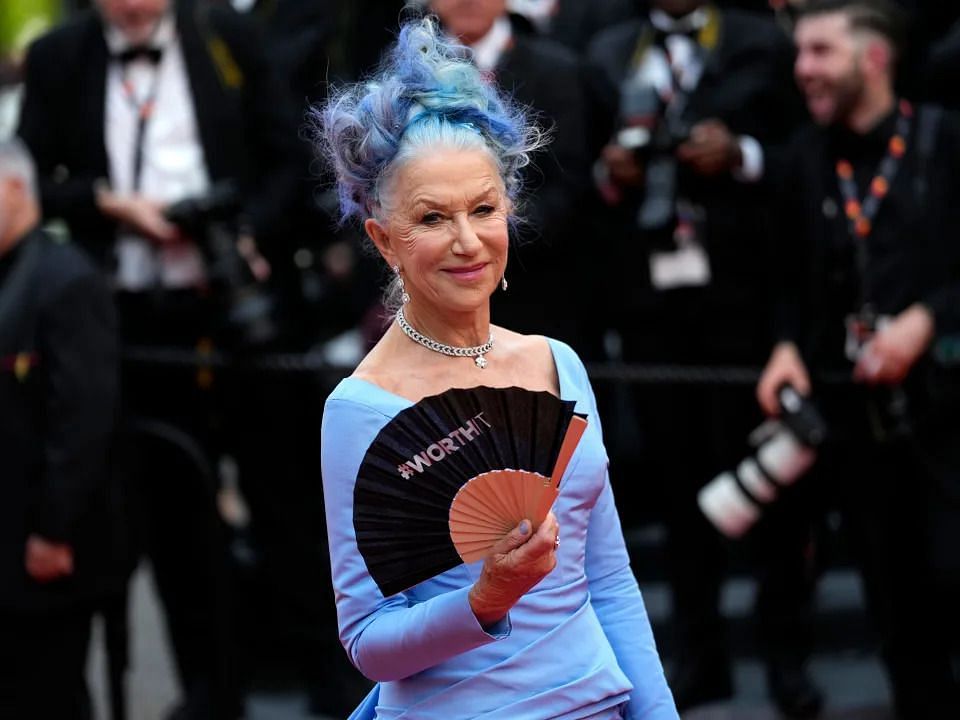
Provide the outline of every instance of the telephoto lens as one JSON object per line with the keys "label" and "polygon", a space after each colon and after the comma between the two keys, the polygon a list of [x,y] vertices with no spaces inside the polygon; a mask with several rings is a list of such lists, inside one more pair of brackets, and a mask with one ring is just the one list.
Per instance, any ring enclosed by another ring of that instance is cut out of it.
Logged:
{"label": "telephoto lens", "polygon": [[780,492],[806,473],[816,460],[818,449],[826,437],[826,424],[811,400],[802,396],[790,385],[783,385],[777,394],[782,413],[779,418],[767,421],[750,434],[750,444],[756,449],[755,453],[741,462],[735,470],[723,472],[701,489],[697,499],[700,509],[716,528],[728,537],[737,538],[745,534],[761,517],[764,507],[776,501]]}

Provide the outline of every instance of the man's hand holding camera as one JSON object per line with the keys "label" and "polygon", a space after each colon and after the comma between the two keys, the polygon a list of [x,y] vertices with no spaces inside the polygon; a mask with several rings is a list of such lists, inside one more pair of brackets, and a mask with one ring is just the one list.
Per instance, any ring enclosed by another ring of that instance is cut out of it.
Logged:
{"label": "man's hand holding camera", "polygon": [[874,337],[866,344],[855,366],[853,376],[855,381],[870,384],[896,385],[902,382],[919,359],[928,349],[934,337],[934,320],[929,310],[923,304],[915,304],[898,315],[888,324],[878,331]]}
{"label": "man's hand holding camera", "polygon": [[634,188],[639,187],[643,184],[645,175],[643,166],[634,150],[612,142],[603,148],[602,158],[607,170],[609,179],[618,186],[622,188]]}
{"label": "man's hand holding camera", "polygon": [[757,389],[757,399],[764,412],[771,417],[779,415],[780,411],[780,403],[778,397],[778,391],[785,384],[789,384],[801,395],[806,396],[810,394],[811,384],[808,372],[795,344],[791,342],[781,342],[775,348],[759,382]]}
{"label": "man's hand holding camera", "polygon": [[54,542],[36,534],[31,534],[27,540],[25,552],[25,567],[27,572],[34,581],[41,583],[48,583],[73,574],[74,566],[73,552],[70,545]]}
{"label": "man's hand holding camera", "polygon": [[[864,347],[854,367],[853,378],[856,382],[877,385],[896,385],[902,382],[916,363],[928,349],[934,337],[935,327],[934,319],[929,309],[918,302],[906,309],[881,328]],[[789,383],[802,395],[808,395],[811,387],[809,375],[797,348],[792,342],[783,342],[776,346],[766,367],[757,388],[757,399],[764,412],[773,417],[779,413],[777,390],[785,383]]]}
{"label": "man's hand holding camera", "polygon": [[[725,174],[741,167],[744,161],[740,141],[723,122],[717,119],[708,119],[695,125],[691,130],[688,138],[676,146],[675,155],[677,160],[689,166],[695,173],[709,177]],[[603,148],[602,157],[609,179],[621,188],[633,188],[642,186],[645,180],[645,168],[637,147],[629,147],[621,143],[613,142]]]}
{"label": "man's hand holding camera", "polygon": [[136,233],[158,244],[169,244],[180,241],[184,238],[177,226],[168,221],[164,215],[165,205],[139,194],[122,195],[107,189],[99,189],[96,193],[96,205],[104,215],[129,227]]}
{"label": "man's hand holding camera", "polygon": [[689,139],[680,145],[677,150],[677,159],[688,165],[698,174],[709,177],[725,174],[741,166],[743,161],[741,147],[738,139],[721,120],[710,119],[699,123],[692,128]]}

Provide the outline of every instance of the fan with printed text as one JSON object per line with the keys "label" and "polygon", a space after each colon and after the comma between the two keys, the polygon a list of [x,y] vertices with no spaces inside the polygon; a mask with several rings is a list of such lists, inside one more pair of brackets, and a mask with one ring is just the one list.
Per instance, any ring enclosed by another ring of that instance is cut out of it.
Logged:
{"label": "fan with printed text", "polygon": [[574,402],[561,400],[550,393],[511,388],[452,389],[423,399],[395,416],[376,436],[361,463],[354,489],[354,525],[358,547],[375,582],[385,596],[392,595],[463,563],[484,559],[495,544],[525,518],[536,528],[544,520],[558,495],[562,477],[586,427],[586,418],[574,412]]}

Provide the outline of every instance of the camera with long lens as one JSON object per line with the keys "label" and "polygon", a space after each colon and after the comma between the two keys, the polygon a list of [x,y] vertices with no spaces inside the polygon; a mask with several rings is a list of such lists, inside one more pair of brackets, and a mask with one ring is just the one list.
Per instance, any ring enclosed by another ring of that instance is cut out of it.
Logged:
{"label": "camera with long lens", "polygon": [[761,516],[765,507],[776,501],[779,493],[807,472],[816,460],[819,448],[826,438],[827,426],[819,412],[810,400],[802,396],[789,384],[785,384],[777,391],[781,412],[780,417],[766,422],[751,433],[749,442],[756,451],[740,463],[735,470],[722,473],[701,489],[697,498],[700,509],[716,528],[728,537],[737,538],[747,532]]}
{"label": "camera with long lens", "polygon": [[243,247],[240,230],[241,194],[233,182],[225,181],[216,184],[204,195],[186,198],[171,205],[165,211],[166,218],[195,240],[206,262],[209,281],[216,301],[221,307],[222,339],[236,348],[256,348],[273,342],[279,335],[279,326],[276,317],[277,303],[256,263],[266,263],[256,251]]}
{"label": "camera with long lens", "polygon": [[690,125],[677,114],[671,112],[654,85],[635,79],[627,82],[621,90],[620,125],[615,135],[615,143],[634,152],[638,163],[644,167],[644,199],[637,216],[638,226],[652,237],[659,233],[666,233],[671,241],[675,224],[678,174],[677,148],[690,137]]}

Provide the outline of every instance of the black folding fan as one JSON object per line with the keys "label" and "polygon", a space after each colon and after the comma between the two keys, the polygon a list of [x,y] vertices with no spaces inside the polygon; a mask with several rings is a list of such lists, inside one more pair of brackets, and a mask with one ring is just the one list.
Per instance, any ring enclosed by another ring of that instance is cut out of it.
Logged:
{"label": "black folding fan", "polygon": [[538,528],[558,495],[560,480],[586,426],[586,417],[574,413],[574,402],[561,400],[550,393],[511,388],[452,389],[424,399],[401,412],[382,429],[368,449],[358,472],[354,493],[354,524],[358,546],[370,573],[385,596],[392,595],[460,564],[485,558],[494,544],[525,518]]}

